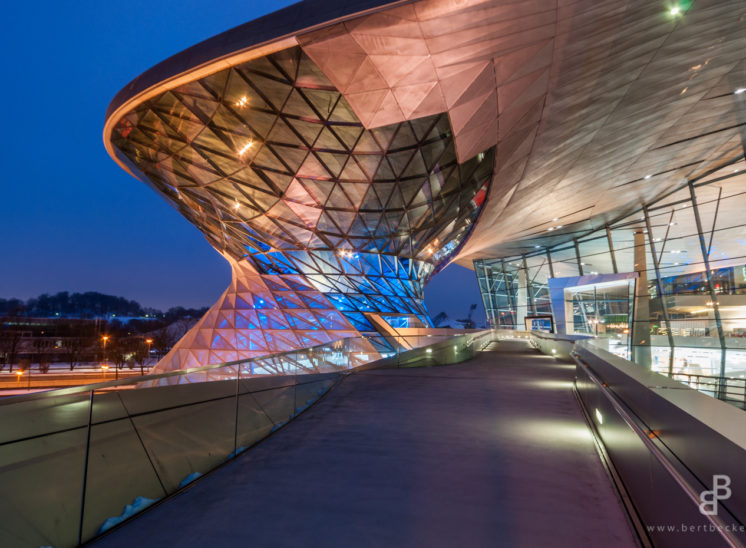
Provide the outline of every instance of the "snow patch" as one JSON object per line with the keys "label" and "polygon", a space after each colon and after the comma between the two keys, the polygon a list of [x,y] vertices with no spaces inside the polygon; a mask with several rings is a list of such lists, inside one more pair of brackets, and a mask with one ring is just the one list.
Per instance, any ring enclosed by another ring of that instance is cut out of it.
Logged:
{"label": "snow patch", "polygon": [[142,496],[138,496],[133,503],[125,506],[123,513],[119,516],[111,517],[106,520],[99,529],[98,533],[100,534],[115,526],[151,505],[157,501],[157,499],[150,499]]}
{"label": "snow patch", "polygon": [[192,472],[194,473],[190,474],[184,478],[181,482],[178,487],[181,488],[192,482],[202,476],[202,474],[198,472]]}

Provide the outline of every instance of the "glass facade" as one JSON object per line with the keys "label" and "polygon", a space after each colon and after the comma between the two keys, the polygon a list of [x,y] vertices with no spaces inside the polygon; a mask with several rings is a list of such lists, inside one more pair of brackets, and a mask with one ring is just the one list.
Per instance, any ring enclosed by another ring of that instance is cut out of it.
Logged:
{"label": "glass facade", "polygon": [[[610,350],[661,372],[680,376],[699,375],[746,377],[746,216],[746,184],[741,158],[736,158],[701,178],[623,218],[593,231],[568,235],[564,243],[544,247],[539,238],[531,241],[523,255],[498,259],[479,259],[474,264],[489,322],[493,327],[523,329],[526,316],[551,313],[564,315],[566,332],[599,336],[607,339]],[[583,276],[578,286],[565,290],[565,310],[552,310],[549,298],[549,279]],[[595,275],[636,273],[632,282],[592,284]]]}
{"label": "glass facade", "polygon": [[[431,325],[423,301],[423,287],[429,277],[453,255],[468,234],[482,206],[494,166],[494,147],[462,163],[458,163],[448,114],[440,114],[368,130],[358,120],[346,100],[300,48],[295,47],[239,65],[176,88],[145,101],[121,118],[113,130],[112,141],[120,158],[205,234],[210,243],[234,263],[249,264],[270,287],[271,299],[264,302],[276,317],[262,329],[296,328],[297,314],[285,314],[285,310],[316,308],[338,310],[349,324],[336,327],[362,332],[375,330],[365,313],[410,314],[423,325]],[[321,294],[319,303],[290,302],[272,288],[278,276],[294,276],[293,283]],[[310,313],[303,323],[305,331],[321,322]],[[230,305],[237,310],[256,308],[256,303],[237,302]],[[274,351],[287,350],[297,344],[286,338]],[[237,349],[235,341],[227,345],[230,351]]]}

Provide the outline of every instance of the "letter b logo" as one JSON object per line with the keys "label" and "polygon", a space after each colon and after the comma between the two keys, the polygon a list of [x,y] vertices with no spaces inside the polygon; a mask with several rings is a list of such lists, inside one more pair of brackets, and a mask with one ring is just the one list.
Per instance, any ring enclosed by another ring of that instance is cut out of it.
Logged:
{"label": "letter b logo", "polygon": [[729,499],[732,493],[730,488],[731,480],[729,476],[725,475],[713,475],[713,489],[704,491],[700,493],[700,499],[699,510],[704,515],[710,516],[718,514],[718,501]]}

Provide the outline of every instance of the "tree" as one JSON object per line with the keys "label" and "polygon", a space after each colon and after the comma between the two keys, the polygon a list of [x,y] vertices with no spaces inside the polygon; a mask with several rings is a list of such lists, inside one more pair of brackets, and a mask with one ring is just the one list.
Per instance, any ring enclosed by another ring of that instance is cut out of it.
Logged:
{"label": "tree", "polygon": [[7,364],[9,367],[9,372],[12,373],[18,356],[19,345],[22,337],[22,333],[18,327],[11,322],[4,322],[0,330],[0,355],[2,355],[2,369]]}
{"label": "tree", "polygon": [[171,348],[177,339],[169,328],[170,327],[166,326],[153,332],[153,349],[155,349],[158,356],[163,357]]}
{"label": "tree", "polygon": [[135,364],[139,364],[141,372],[141,375],[144,375],[144,366],[149,358],[148,348],[144,340],[140,339],[136,339],[136,346],[134,347],[134,351],[132,355],[132,358]]}
{"label": "tree", "polygon": [[82,337],[73,336],[66,339],[63,347],[66,360],[69,364],[71,372],[73,370],[83,351],[84,345]]}

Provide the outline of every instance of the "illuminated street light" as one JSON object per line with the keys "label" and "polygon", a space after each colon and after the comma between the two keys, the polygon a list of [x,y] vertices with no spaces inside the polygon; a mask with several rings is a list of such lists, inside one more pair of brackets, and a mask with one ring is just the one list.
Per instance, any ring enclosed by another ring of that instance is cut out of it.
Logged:
{"label": "illuminated street light", "polygon": [[[107,335],[103,335],[105,336],[102,336],[103,346],[104,362],[106,362],[106,345],[108,341],[111,338]],[[118,367],[115,366],[115,377],[118,381]],[[103,364],[101,368],[104,368]],[[108,366],[105,367],[108,368]]]}
{"label": "illuminated street light", "polygon": [[[153,342],[153,339],[151,338],[147,338],[145,341],[148,347],[148,352],[147,356],[149,360],[151,356],[151,346]],[[141,374],[144,374],[144,372],[141,364]]]}

